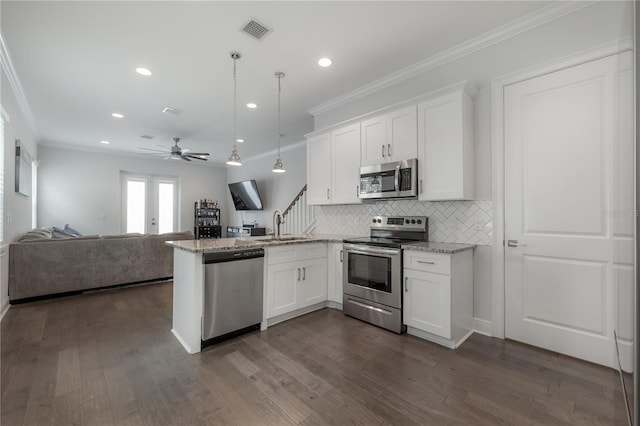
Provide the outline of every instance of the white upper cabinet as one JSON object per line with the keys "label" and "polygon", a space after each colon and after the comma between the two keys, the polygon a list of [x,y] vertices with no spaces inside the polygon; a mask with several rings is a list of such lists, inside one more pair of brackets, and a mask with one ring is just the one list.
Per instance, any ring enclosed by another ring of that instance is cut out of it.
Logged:
{"label": "white upper cabinet", "polygon": [[331,181],[331,134],[327,133],[307,138],[307,196],[308,204],[313,205],[330,204],[331,198],[330,199]]}
{"label": "white upper cabinet", "polygon": [[332,160],[332,181],[331,204],[356,204],[361,202],[359,195],[360,171],[360,123],[346,126],[331,133]]}
{"label": "white upper cabinet", "polygon": [[416,158],[417,154],[417,112],[416,105],[370,118],[361,122],[361,165],[369,165]]}
{"label": "white upper cabinet", "polygon": [[361,202],[359,195],[360,141],[360,123],[356,123],[323,134],[312,136],[307,139],[307,170],[308,204],[315,205],[338,204],[356,204]]}
{"label": "white upper cabinet", "polygon": [[419,200],[426,201],[451,200],[471,200],[474,196],[474,176],[473,127],[473,99],[469,93],[472,89],[465,85],[460,85],[459,88],[448,94],[434,98],[418,104],[418,158]]}

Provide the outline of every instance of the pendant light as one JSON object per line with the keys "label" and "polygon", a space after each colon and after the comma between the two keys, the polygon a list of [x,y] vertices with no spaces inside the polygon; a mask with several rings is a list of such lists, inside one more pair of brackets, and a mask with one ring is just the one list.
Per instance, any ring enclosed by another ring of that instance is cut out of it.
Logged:
{"label": "pendant light", "polygon": [[275,173],[282,173],[286,172],[286,171],[281,160],[280,150],[281,144],[281,79],[286,75],[282,72],[276,72],[275,75],[278,80],[278,107],[277,105],[278,113],[278,156],[272,170]]}
{"label": "pendant light", "polygon": [[236,144],[237,140],[237,88],[236,61],[241,57],[240,53],[234,51],[229,54],[233,60],[233,74],[234,86],[233,90],[234,96],[233,105],[234,111],[233,116],[234,114],[233,143],[233,148],[231,154],[227,160],[226,164],[236,166],[241,166],[242,164],[241,159],[237,152],[237,148]]}

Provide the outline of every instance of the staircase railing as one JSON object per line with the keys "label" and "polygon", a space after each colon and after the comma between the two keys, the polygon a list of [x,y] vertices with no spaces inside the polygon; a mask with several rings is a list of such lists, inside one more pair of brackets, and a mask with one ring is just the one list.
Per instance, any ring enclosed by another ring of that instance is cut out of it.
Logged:
{"label": "staircase railing", "polygon": [[283,234],[290,234],[297,235],[312,232],[315,228],[315,207],[307,204],[307,185],[305,184],[289,205],[284,211],[282,216],[284,221],[282,231]]}

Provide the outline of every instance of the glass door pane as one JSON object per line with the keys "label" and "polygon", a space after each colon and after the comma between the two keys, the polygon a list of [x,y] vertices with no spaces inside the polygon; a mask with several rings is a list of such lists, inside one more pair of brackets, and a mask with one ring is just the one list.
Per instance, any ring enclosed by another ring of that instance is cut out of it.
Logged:
{"label": "glass door pane", "polygon": [[146,181],[141,179],[127,179],[126,186],[126,233],[146,233]]}
{"label": "glass door pane", "polygon": [[159,234],[171,232],[174,232],[175,218],[174,212],[175,208],[175,186],[173,182],[159,182],[157,186],[158,210],[157,214],[158,220],[157,222]]}

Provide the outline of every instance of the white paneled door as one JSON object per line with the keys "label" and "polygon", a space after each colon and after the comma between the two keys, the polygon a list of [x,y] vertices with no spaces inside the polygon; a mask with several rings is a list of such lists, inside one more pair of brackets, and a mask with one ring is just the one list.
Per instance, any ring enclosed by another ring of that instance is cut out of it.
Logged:
{"label": "white paneled door", "polygon": [[[614,155],[633,141],[620,130],[620,117],[631,113],[633,107],[620,102],[620,77],[629,55],[621,54],[580,65],[507,86],[504,93],[505,137],[505,337],[608,366],[614,366],[615,352],[613,329],[627,326],[631,318],[618,319],[618,284],[615,273],[621,257],[617,255],[614,243],[621,234],[615,232],[614,212],[628,194],[616,198],[614,182],[622,164],[614,163]],[[625,239],[632,245],[632,230],[627,229]],[[622,162],[634,161],[627,156]]]}

